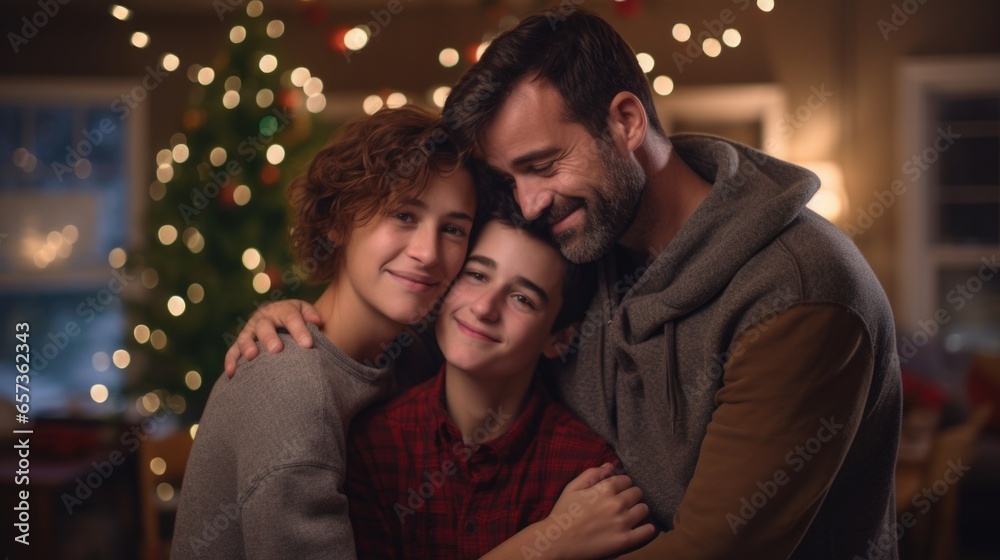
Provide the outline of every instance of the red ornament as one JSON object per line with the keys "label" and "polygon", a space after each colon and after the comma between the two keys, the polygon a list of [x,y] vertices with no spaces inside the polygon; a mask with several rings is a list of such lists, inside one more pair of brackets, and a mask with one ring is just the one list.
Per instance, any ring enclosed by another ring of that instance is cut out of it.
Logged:
{"label": "red ornament", "polygon": [[624,0],[620,1],[616,0],[612,0],[612,5],[616,13],[624,17],[633,17],[640,11],[641,5],[641,0]]}
{"label": "red ornament", "polygon": [[267,164],[262,169],[260,175],[261,180],[264,184],[269,186],[275,184],[280,178],[280,171],[275,165]]}
{"label": "red ornament", "polygon": [[269,277],[272,290],[273,289],[281,289],[282,285],[282,275],[281,271],[277,267],[273,265],[269,265],[264,270],[265,274]]}
{"label": "red ornament", "polygon": [[233,182],[228,182],[220,189],[219,200],[220,205],[225,208],[231,208],[235,207],[234,192],[237,185]]}
{"label": "red ornament", "polygon": [[302,103],[302,95],[296,88],[286,88],[279,91],[278,98],[278,103],[284,108],[291,111],[299,108]]}
{"label": "red ornament", "polygon": [[350,30],[350,28],[344,27],[332,28],[328,34],[328,42],[329,46],[333,51],[342,53],[347,51],[348,49],[345,41],[346,35]]}

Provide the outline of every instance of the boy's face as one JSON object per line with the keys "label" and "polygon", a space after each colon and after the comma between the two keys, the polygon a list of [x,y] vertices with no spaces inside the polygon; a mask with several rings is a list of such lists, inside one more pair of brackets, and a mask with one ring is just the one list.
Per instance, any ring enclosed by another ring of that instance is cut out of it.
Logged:
{"label": "boy's face", "polygon": [[476,204],[475,191],[470,173],[463,169],[443,177],[432,173],[420,197],[391,209],[386,217],[377,217],[352,231],[344,251],[337,282],[351,291],[366,305],[397,323],[408,324],[416,322],[427,313],[459,271],[465,258]]}
{"label": "boy's face", "polygon": [[444,301],[436,327],[437,339],[447,363],[473,374],[507,376],[534,369],[540,355],[557,356],[557,335],[550,332],[563,303],[561,291],[567,267],[557,250],[528,233],[493,220],[486,224],[464,267]]}

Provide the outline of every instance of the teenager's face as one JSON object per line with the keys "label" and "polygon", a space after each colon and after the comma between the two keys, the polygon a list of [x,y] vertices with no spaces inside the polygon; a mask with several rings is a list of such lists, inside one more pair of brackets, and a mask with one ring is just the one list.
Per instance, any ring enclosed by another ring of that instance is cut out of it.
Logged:
{"label": "teenager's face", "polygon": [[468,171],[462,169],[445,177],[432,173],[420,197],[391,209],[385,217],[378,217],[352,231],[343,254],[341,283],[346,283],[362,302],[378,313],[400,324],[413,324],[426,314],[461,269],[468,247],[468,237],[475,211],[476,197],[472,179]]}
{"label": "teenager's face", "polygon": [[557,353],[557,335],[550,332],[563,303],[561,292],[567,265],[554,248],[518,229],[493,221],[484,227],[461,272],[444,301],[436,326],[437,339],[446,361],[463,370],[476,375],[508,376],[534,369],[538,359],[544,353],[553,358]]}
{"label": "teenager's face", "polygon": [[517,200],[525,217],[530,220],[543,219],[551,225],[554,236],[566,258],[577,263],[594,261],[608,252],[631,224],[646,183],[646,176],[638,162],[621,154],[609,139],[593,137],[582,124],[565,119],[565,103],[555,87],[546,82],[524,80],[513,88],[511,95],[505,100],[484,132],[479,144],[487,163],[502,174],[511,178]]}

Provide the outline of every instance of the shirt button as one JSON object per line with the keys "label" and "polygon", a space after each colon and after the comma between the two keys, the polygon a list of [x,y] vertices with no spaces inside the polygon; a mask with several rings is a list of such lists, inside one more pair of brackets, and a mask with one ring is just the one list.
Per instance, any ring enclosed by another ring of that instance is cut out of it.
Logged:
{"label": "shirt button", "polygon": [[475,521],[476,520],[471,519],[466,522],[465,527],[466,531],[470,533],[474,533],[476,531],[477,525]]}

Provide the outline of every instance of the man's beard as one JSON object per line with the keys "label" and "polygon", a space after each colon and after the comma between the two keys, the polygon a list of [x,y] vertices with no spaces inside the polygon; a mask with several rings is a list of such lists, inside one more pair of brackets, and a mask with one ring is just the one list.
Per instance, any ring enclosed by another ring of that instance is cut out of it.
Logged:
{"label": "man's beard", "polygon": [[[582,225],[555,234],[554,238],[564,256],[571,262],[582,263],[595,261],[607,254],[632,223],[638,209],[646,184],[646,175],[639,163],[621,155],[610,141],[600,138],[598,143],[603,170],[603,184],[591,185],[592,199],[588,201],[577,199],[576,207],[586,207]],[[556,213],[564,217],[577,208],[565,208],[549,214]]]}

